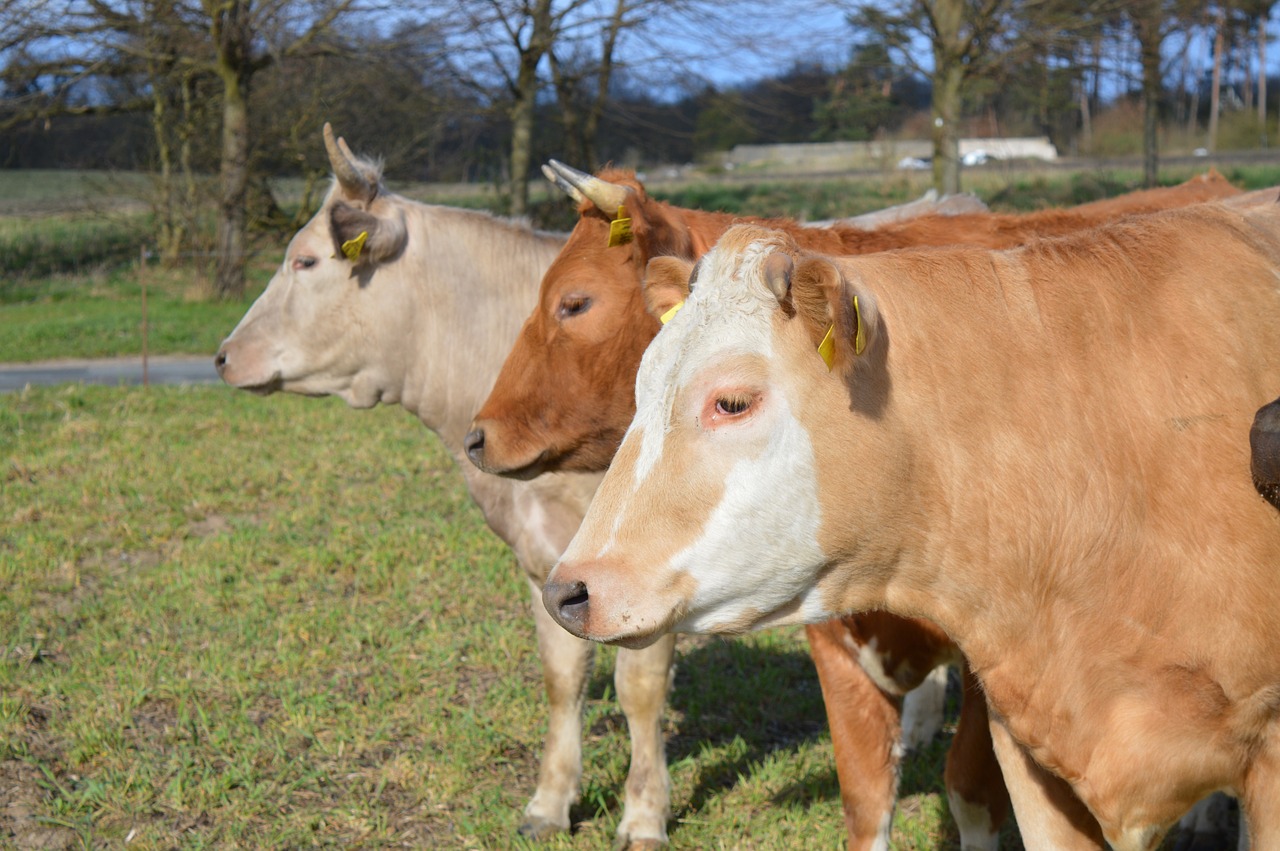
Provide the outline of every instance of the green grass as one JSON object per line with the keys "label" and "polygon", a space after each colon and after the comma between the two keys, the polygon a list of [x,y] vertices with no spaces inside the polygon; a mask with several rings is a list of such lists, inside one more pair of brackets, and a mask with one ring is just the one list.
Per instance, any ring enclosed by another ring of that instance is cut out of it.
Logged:
{"label": "green grass", "polygon": [[58,214],[36,218],[0,218],[0,303],[22,300],[32,291],[29,281],[57,273],[118,266],[138,258],[141,247],[147,242],[151,217],[137,213],[113,215]]}
{"label": "green grass", "polygon": [[[142,286],[136,264],[93,274],[51,276],[41,281],[41,296],[17,303],[0,303],[0,362],[25,362],[64,358],[108,357],[140,353],[142,344]],[[261,292],[270,276],[270,269],[256,267],[250,271],[249,295],[245,301],[225,301],[204,297],[205,283],[190,270],[167,271],[150,267],[146,270],[148,349],[153,354],[211,355],[245,312],[248,301]]]}
{"label": "green grass", "polygon": [[[0,809],[0,834],[100,847],[160,848],[429,847],[433,848],[529,848],[513,834],[532,788],[546,715],[526,590],[511,555],[486,528],[436,439],[400,410],[350,411],[336,401],[254,397],[219,387],[130,389],[71,386],[0,396],[0,785],[13,792],[10,809]],[[677,848],[841,848],[843,824],[821,696],[800,632],[789,628],[734,641],[684,638],[666,726],[673,783],[672,841]],[[613,652],[604,648],[589,689],[583,799],[574,812],[576,832],[548,843],[550,850],[607,848],[616,825],[628,751],[624,719],[612,697]],[[942,740],[906,764],[895,848],[955,847],[941,791]]]}
{"label": "green grass", "polygon": [[89,212],[135,207],[145,204],[155,182],[149,175],[126,172],[43,169],[18,170],[0,169],[0,216],[42,214],[74,210]]}

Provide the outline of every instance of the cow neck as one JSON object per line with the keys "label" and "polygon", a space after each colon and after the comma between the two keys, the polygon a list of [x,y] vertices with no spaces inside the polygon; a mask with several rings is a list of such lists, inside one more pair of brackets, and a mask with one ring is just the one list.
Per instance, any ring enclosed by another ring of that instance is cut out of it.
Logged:
{"label": "cow neck", "polygon": [[[864,373],[865,388],[852,405],[848,386],[825,371],[799,371],[814,358],[809,334],[794,348],[798,375],[814,375],[798,394],[804,422],[811,423],[824,510],[832,519],[823,530],[823,550],[836,556],[821,583],[831,589],[829,612],[880,608],[933,621],[951,634],[979,671],[995,668],[1028,670],[1025,661],[1057,648],[1031,646],[1058,634],[1030,618],[1069,618],[1073,604],[1089,599],[1072,569],[1088,556],[1087,542],[1068,539],[1065,528],[1057,548],[1028,550],[1036,529],[1059,529],[1064,498],[1078,511],[1092,510],[1105,523],[1107,503],[1073,496],[1075,488],[1087,494],[1087,485],[1042,476],[1032,447],[1022,445],[1037,434],[1062,434],[1070,418],[1050,407],[1065,401],[1050,399],[1010,410],[991,403],[1015,377],[1005,360],[990,357],[981,342],[985,328],[1015,327],[1019,309],[983,292],[960,300],[930,283],[929,255],[920,254],[917,278],[907,279],[899,261],[873,256],[842,261],[851,280],[895,282],[874,291],[889,339],[886,374]],[[1037,350],[1044,335],[1012,334],[1017,376],[1032,386],[1057,387],[1060,361]],[[1015,279],[1002,282],[1010,303],[1025,295]],[[990,265],[989,254],[975,254],[961,261]],[[849,460],[875,455],[877,464],[853,464]],[[1034,323],[1034,303],[1020,309]],[[888,578],[869,588],[870,574]],[[1032,563],[1039,565],[1034,580],[1026,574]]]}
{"label": "cow neck", "polygon": [[536,298],[541,275],[564,243],[552,236],[535,233],[526,226],[481,213],[416,204],[406,213],[416,220],[410,223],[411,233],[422,235],[421,268],[405,270],[416,283],[413,350],[405,376],[402,404],[439,435],[451,452],[462,460],[462,440],[475,413],[483,403],[520,328]]}

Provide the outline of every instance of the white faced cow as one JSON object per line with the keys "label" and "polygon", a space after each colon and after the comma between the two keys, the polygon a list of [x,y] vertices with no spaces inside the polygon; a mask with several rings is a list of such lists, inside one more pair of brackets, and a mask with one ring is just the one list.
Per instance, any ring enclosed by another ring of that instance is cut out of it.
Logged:
{"label": "white faced cow", "polygon": [[[536,790],[519,831],[537,839],[569,828],[569,807],[578,798],[581,769],[581,719],[593,647],[556,626],[538,602],[544,578],[578,526],[600,476],[561,473],[525,482],[483,474],[463,458],[461,443],[472,413],[487,395],[505,355],[536,298],[539,281],[564,239],[534,232],[525,224],[497,219],[487,214],[420,204],[385,191],[377,167],[355,158],[326,124],[325,141],[337,180],[318,214],[292,239],[278,273],[218,351],[216,365],[225,382],[261,394],[277,391],[338,396],[355,408],[397,402],[437,433],[457,461],[468,488],[492,529],[512,548],[529,581],[550,709],[549,727]],[[641,847],[665,842],[670,791],[660,726],[674,644],[669,638],[649,649],[617,656],[616,688],[633,739],[624,813],[617,830],[620,844]]]}
{"label": "white faced cow", "polygon": [[637,414],[580,530],[544,587],[544,601],[558,620],[579,636],[639,648],[669,630],[732,633],[770,624],[820,621],[852,611],[880,609],[937,622],[957,641],[985,687],[1000,759],[1027,847],[1150,849],[1195,801],[1222,789],[1238,796],[1257,848],[1280,848],[1280,513],[1258,496],[1251,481],[1248,436],[1253,413],[1280,388],[1280,207],[1242,209],[1213,204],[1139,217],[1012,251],[922,250],[839,259],[804,253],[784,234],[745,224],[729,231],[694,271],[680,261],[651,263],[646,298],[655,314],[683,305],[647,350],[637,377]]}

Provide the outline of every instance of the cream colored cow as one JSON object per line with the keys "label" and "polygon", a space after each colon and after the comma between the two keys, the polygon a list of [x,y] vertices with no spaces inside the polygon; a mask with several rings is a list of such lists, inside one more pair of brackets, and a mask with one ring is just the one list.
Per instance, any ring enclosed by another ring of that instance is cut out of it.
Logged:
{"label": "cream colored cow", "polygon": [[[269,285],[220,348],[215,362],[223,379],[233,386],[260,393],[279,391],[340,397],[355,408],[398,403],[435,432],[456,460],[470,493],[490,526],[512,548],[533,592],[536,630],[550,712],[537,785],[519,829],[521,834],[538,839],[569,828],[570,806],[578,799],[582,769],[581,726],[593,646],[563,632],[537,603],[543,580],[577,527],[600,477],[593,474],[558,474],[519,482],[482,473],[464,459],[461,443],[473,411],[485,397],[522,320],[532,306],[539,280],[564,240],[488,214],[417,203],[385,190],[377,167],[353,156],[325,125],[326,144],[337,180],[319,212],[291,241],[283,263]],[[617,830],[619,847],[653,848],[666,842],[670,792],[660,720],[669,684],[674,642],[669,639],[643,651],[618,654],[615,683],[633,743],[624,808]]]}
{"label": "cream colored cow", "polygon": [[1239,796],[1257,848],[1280,848],[1280,517],[1253,489],[1247,436],[1254,412],[1280,388],[1280,209],[1206,205],[1137,218],[1013,251],[933,250],[837,259],[803,253],[787,236],[750,224],[732,229],[692,272],[682,261],[653,261],[645,296],[653,313],[672,316],[646,353],[638,375],[635,419],[580,529],[543,589],[548,610],[575,635],[640,648],[669,630],[729,633],[877,608],[937,622],[956,640],[985,686],[1001,763],[1027,847],[1150,849],[1194,802],[1219,789]]}

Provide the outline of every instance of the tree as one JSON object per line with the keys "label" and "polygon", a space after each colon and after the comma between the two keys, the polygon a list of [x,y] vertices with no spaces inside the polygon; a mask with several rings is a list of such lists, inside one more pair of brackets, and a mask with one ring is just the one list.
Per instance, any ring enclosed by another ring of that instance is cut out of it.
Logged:
{"label": "tree", "polygon": [[509,213],[522,216],[528,209],[528,177],[531,169],[534,125],[537,96],[544,82],[538,69],[561,34],[589,0],[570,0],[557,4],[556,0],[459,0],[460,20],[466,25],[453,32],[460,55],[471,57],[470,79],[479,92],[491,92],[489,77],[497,74],[510,127],[509,167],[507,185]]}
{"label": "tree", "polygon": [[854,46],[850,63],[830,79],[828,96],[817,104],[814,115],[819,125],[814,138],[819,141],[849,140],[864,141],[871,139],[890,123],[897,108],[893,94],[893,85],[900,72],[894,65],[887,48],[883,43],[874,41]]}
{"label": "tree", "polygon": [[[960,192],[959,136],[962,99],[967,83],[989,73],[1003,55],[1001,44],[1010,27],[1009,13],[1014,0],[898,0],[894,4],[865,3],[858,6],[850,20],[856,28],[866,31],[893,51],[901,61],[932,81],[933,90],[931,110],[934,186],[941,193]],[[929,67],[919,61],[913,48],[919,38],[929,43],[932,63]]]}
{"label": "tree", "polygon": [[224,297],[242,297],[245,283],[247,201],[250,182],[249,161],[250,144],[249,95],[253,77],[283,57],[329,52],[336,48],[321,41],[335,20],[353,7],[355,0],[337,0],[331,5],[302,6],[298,0],[200,0],[214,52],[213,68],[222,85],[221,190],[218,219],[216,291]]}
{"label": "tree", "polygon": [[596,138],[606,105],[621,39],[627,32],[645,25],[664,0],[457,0],[462,26],[454,31],[453,50],[476,91],[488,93],[504,110],[510,124],[509,168],[507,186],[510,213],[526,213],[539,94],[551,83],[570,156],[577,157],[590,168],[596,158]]}
{"label": "tree", "polygon": [[1128,12],[1139,47],[1143,120],[1143,144],[1144,186],[1153,187],[1158,183],[1158,111],[1162,77],[1160,67],[1161,51],[1167,31],[1165,12],[1162,0],[1135,0],[1129,8]]}
{"label": "tree", "polygon": [[[620,41],[625,32],[643,24],[656,5],[652,0],[613,0],[610,12],[599,20],[597,31],[584,33],[584,39],[554,44],[548,53],[567,155],[586,168],[594,168],[601,164],[597,152],[597,138],[600,124],[610,96],[612,78],[618,65],[617,54]],[[598,43],[598,51],[587,49],[587,43]]]}
{"label": "tree", "polygon": [[[62,0],[36,6],[40,13],[26,22],[19,40],[28,52],[25,61],[9,64],[6,73],[24,73],[50,81],[41,108],[46,114],[95,111],[151,111],[155,118],[163,171],[167,176],[167,134],[173,102],[190,102],[190,87],[201,75],[217,79],[220,105],[220,197],[218,218],[216,291],[225,298],[243,295],[246,252],[246,206],[249,195],[250,85],[256,74],[284,58],[335,51],[330,26],[354,7],[356,0],[99,0]],[[127,97],[104,91],[105,84],[133,84]]]}

